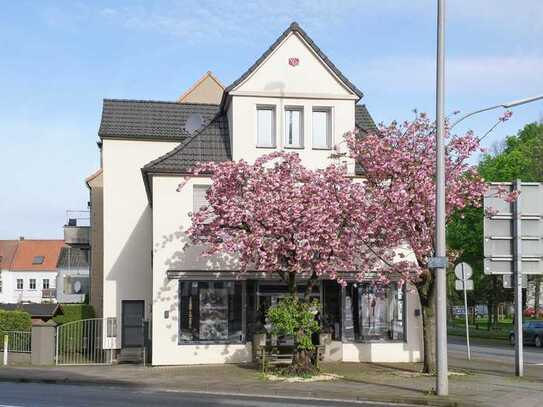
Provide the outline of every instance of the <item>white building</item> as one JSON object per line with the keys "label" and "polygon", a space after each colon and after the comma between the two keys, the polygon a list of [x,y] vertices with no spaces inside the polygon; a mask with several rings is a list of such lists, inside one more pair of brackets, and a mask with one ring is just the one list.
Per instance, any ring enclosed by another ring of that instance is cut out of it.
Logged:
{"label": "white building", "polygon": [[33,240],[22,239],[14,240],[0,241],[1,272],[0,277],[0,303],[10,304],[17,303],[33,303],[56,302],[55,294],[57,270],[57,263],[60,251],[64,244],[63,240]]}
{"label": "white building", "polygon": [[[245,362],[251,360],[251,341],[266,308],[286,293],[286,286],[277,279],[249,273],[236,280],[236,265],[221,258],[202,258],[197,247],[184,251],[185,231],[190,225],[189,213],[203,201],[210,180],[203,176],[190,178],[180,193],[175,191],[193,164],[200,161],[254,160],[263,154],[278,150],[296,151],[309,168],[325,167],[334,148],[343,149],[342,135],[356,127],[363,132],[373,129],[375,125],[365,106],[357,104],[363,95],[333,64],[297,24],[293,23],[251,67],[226,89],[209,73],[176,102],[105,100],[99,134],[101,141],[101,207],[92,210],[102,212],[103,269],[102,286],[90,288],[102,294],[103,318],[117,318],[117,332],[113,347],[119,349],[144,346],[142,319],[152,321],[152,364],[157,365]],[[335,360],[393,362],[420,360],[422,348],[420,306],[416,292],[394,288],[378,291],[370,284],[351,283],[343,290],[334,281],[322,281],[314,295],[321,299],[327,327],[334,332],[328,355]],[[351,174],[356,175],[355,163],[347,161]]]}

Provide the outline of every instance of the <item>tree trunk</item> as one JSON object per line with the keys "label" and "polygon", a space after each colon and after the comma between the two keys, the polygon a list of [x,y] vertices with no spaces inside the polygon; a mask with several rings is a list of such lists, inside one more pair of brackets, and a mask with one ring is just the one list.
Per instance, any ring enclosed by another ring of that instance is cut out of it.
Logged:
{"label": "tree trunk", "polygon": [[294,351],[292,364],[290,370],[290,374],[301,375],[311,374],[316,372],[316,368],[313,363],[312,358],[312,351],[296,349]]}
{"label": "tree trunk", "polygon": [[422,311],[423,333],[423,373],[434,373],[436,369],[436,349],[435,345],[436,333],[436,327],[435,314],[436,310],[435,297],[435,286],[433,280],[433,276],[428,269],[425,274],[424,281],[417,285],[418,292],[421,303]]}

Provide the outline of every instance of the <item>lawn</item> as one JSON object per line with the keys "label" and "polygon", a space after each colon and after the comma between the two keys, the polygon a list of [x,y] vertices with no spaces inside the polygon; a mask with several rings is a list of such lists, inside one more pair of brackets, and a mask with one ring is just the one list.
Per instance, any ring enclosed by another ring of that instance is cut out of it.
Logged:
{"label": "lawn", "polygon": [[[480,318],[476,320],[476,324],[473,324],[471,320],[469,324],[470,332],[470,337],[477,338],[508,340],[510,333],[513,329],[513,323],[512,319],[504,319],[499,321],[496,329],[488,329],[488,322],[486,318]],[[465,323],[464,318],[456,318],[453,320],[448,320],[448,334],[456,336],[465,336]],[[534,320],[537,318],[526,318],[525,316],[524,321]]]}

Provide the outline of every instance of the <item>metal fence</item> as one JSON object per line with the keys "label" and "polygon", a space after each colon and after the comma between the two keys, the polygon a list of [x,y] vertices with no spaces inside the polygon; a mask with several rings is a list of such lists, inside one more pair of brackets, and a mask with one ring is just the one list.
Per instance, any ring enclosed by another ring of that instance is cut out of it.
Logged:
{"label": "metal fence", "polygon": [[4,351],[4,338],[7,334],[8,338],[8,352],[29,353],[31,352],[31,337],[32,333],[29,331],[0,331],[0,351]]}
{"label": "metal fence", "polygon": [[109,322],[105,319],[97,318],[69,322],[57,327],[56,344],[56,365],[85,365],[108,364],[112,363],[112,349],[104,349],[104,325]]}

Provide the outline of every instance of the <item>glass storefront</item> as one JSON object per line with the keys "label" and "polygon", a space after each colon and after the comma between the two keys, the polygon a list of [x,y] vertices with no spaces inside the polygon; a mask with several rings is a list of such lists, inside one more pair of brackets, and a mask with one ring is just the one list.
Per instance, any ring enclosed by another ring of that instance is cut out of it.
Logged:
{"label": "glass storefront", "polygon": [[344,306],[344,341],[404,341],[404,291],[394,283],[387,286],[382,286],[366,283],[349,283],[345,289]]}
{"label": "glass storefront", "polygon": [[[179,343],[244,343],[246,339],[250,341],[255,333],[266,331],[266,311],[289,295],[287,285],[279,281],[265,280],[228,281],[215,280],[211,281],[179,281]],[[322,308],[317,317],[322,325],[322,332],[330,333],[333,340],[341,340],[345,342],[390,341],[404,341],[404,309],[405,305],[404,290],[393,283],[386,287],[379,286],[369,283],[349,283],[344,289],[334,281],[324,280],[314,286],[310,297],[320,300]],[[291,344],[292,338],[274,338],[273,342],[280,344]],[[298,287],[298,295],[303,296],[306,288],[305,283],[300,283]]]}

